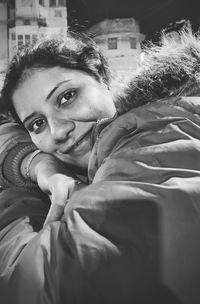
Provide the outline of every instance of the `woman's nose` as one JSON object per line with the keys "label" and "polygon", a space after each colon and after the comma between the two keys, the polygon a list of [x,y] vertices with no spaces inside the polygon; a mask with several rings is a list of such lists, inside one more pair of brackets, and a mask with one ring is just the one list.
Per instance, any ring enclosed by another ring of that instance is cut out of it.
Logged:
{"label": "woman's nose", "polygon": [[57,143],[61,143],[66,140],[69,136],[69,135],[75,128],[75,123],[72,121],[52,121],[50,125],[51,137],[52,135],[53,140]]}

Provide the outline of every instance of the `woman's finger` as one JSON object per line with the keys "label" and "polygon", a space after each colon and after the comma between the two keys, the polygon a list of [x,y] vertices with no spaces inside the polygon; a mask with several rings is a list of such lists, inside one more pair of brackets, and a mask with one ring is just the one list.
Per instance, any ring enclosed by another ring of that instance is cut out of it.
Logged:
{"label": "woman's finger", "polygon": [[51,205],[45,221],[44,224],[45,225],[49,224],[50,223],[55,221],[60,220],[60,219],[62,216],[64,212],[64,209],[67,203],[67,199],[65,205],[61,205],[56,203],[52,203]]}
{"label": "woman's finger", "polygon": [[51,201],[51,205],[45,221],[44,224],[45,225],[51,222],[53,222],[59,220],[62,216],[64,212],[65,207],[68,201],[68,188],[66,184],[65,187],[61,184],[59,185],[53,189],[52,194],[50,197]]}

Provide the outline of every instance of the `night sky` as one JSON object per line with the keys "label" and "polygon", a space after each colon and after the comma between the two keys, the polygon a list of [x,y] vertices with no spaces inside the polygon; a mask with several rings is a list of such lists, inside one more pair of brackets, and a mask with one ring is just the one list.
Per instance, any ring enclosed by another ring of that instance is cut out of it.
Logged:
{"label": "night sky", "polygon": [[159,37],[160,30],[167,28],[170,23],[184,19],[190,20],[194,31],[197,31],[200,20],[200,11],[198,7],[200,3],[200,0],[68,0],[67,2],[69,26],[73,29],[82,30],[106,18],[124,18],[133,17],[140,22],[140,31],[146,35],[146,39],[156,41]]}

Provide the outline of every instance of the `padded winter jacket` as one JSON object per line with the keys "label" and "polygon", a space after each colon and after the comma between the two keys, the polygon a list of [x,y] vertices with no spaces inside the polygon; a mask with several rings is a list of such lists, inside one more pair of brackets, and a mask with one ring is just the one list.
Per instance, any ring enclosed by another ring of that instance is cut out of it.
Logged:
{"label": "padded winter jacket", "polygon": [[89,165],[89,185],[73,194],[65,208],[64,214],[61,220],[42,227],[49,203],[40,193],[22,190],[15,188],[2,191],[0,199],[0,304],[23,304],[106,303],[167,303],[200,304],[200,298],[200,167],[200,98],[183,97],[157,101],[136,108],[120,116],[108,124],[104,122],[97,126],[96,137]]}

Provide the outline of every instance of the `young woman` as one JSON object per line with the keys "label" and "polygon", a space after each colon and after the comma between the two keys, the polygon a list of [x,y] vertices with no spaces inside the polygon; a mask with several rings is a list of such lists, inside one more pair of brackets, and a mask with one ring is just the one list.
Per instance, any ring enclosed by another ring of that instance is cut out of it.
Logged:
{"label": "young woman", "polygon": [[[65,197],[64,211],[61,219],[47,224],[39,233],[33,232],[29,221],[31,212],[26,199],[24,214],[4,225],[1,234],[2,244],[0,248],[2,259],[0,286],[5,303],[102,303],[186,303],[199,303],[200,297],[198,282],[200,278],[199,258],[200,254],[200,222],[199,213],[200,191],[199,132],[200,124],[199,97],[179,97],[181,93],[185,95],[198,95],[200,70],[198,66],[200,45],[199,38],[184,31],[180,39],[164,38],[162,47],[153,47],[145,56],[142,67],[116,101],[111,93],[109,71],[102,55],[91,40],[79,38],[69,37],[66,43],[49,40],[25,50],[15,57],[10,64],[2,93],[4,107],[26,128],[33,142],[42,153],[28,157],[28,165],[24,165],[24,171],[39,182],[43,180],[44,189],[53,195],[54,186],[58,184]],[[88,171],[88,185],[75,192],[76,184],[73,178],[67,178],[61,162],[78,174]],[[17,237],[21,244],[16,246]],[[160,97],[178,96],[164,99]]]}

